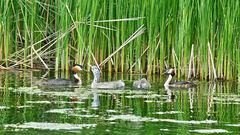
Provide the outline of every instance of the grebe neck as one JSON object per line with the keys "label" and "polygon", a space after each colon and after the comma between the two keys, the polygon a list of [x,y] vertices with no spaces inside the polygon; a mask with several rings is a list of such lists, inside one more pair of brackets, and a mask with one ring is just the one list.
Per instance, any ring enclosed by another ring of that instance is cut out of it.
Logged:
{"label": "grebe neck", "polygon": [[168,78],[164,84],[165,88],[167,85],[168,87],[173,77],[171,76],[173,75],[169,75]]}
{"label": "grebe neck", "polygon": [[80,78],[77,73],[75,73],[73,74],[75,81],[79,84],[83,83],[82,82]]}
{"label": "grebe neck", "polygon": [[91,83],[99,83],[100,79],[100,73],[95,73],[94,76],[93,82]]}

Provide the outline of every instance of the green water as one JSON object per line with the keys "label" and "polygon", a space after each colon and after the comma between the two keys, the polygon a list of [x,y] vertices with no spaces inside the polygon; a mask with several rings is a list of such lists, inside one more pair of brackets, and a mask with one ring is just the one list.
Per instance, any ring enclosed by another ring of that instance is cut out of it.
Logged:
{"label": "green water", "polygon": [[[92,77],[91,74],[82,75],[83,85],[78,88],[63,88],[59,87],[51,88],[43,88],[34,86],[41,78],[45,73],[38,71],[31,72],[29,71],[22,71],[8,72],[0,71],[0,78],[0,134],[58,134],[105,134],[111,134],[138,135],[147,134],[147,135],[156,134],[239,134],[240,120],[240,97],[239,93],[240,85],[235,82],[221,82],[216,83],[200,82],[197,88],[193,89],[179,90],[166,90],[163,86],[163,77],[156,76],[149,78],[153,87],[149,90],[134,90],[131,86],[133,80],[140,76],[117,75],[119,76],[103,76],[102,81],[121,79],[125,80],[127,87],[123,90],[92,90],[90,87]],[[48,73],[46,78],[53,78],[54,73]]]}

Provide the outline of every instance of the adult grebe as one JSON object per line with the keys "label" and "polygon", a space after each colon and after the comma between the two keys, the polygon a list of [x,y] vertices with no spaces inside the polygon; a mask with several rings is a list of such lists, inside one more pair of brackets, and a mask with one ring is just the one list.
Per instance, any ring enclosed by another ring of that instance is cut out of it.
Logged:
{"label": "adult grebe", "polygon": [[187,81],[182,81],[171,83],[170,83],[173,77],[174,75],[175,77],[175,72],[174,68],[171,68],[169,69],[164,73],[168,74],[168,78],[164,84],[165,87],[169,87],[182,88],[186,88],[195,87],[196,85],[197,84]]}
{"label": "adult grebe", "polygon": [[123,88],[125,87],[125,83],[121,80],[108,82],[99,82],[100,78],[100,71],[98,67],[96,66],[91,66],[91,69],[93,73],[94,77],[93,82],[92,80],[91,88],[98,89],[112,89]]}
{"label": "adult grebe", "polygon": [[81,79],[80,78],[80,77],[76,74],[82,70],[82,65],[76,64],[72,67],[72,72],[74,79],[75,80],[65,79],[52,79],[45,81],[44,81],[37,85],[42,86],[68,86],[81,85],[82,83]]}
{"label": "adult grebe", "polygon": [[134,88],[143,89],[147,89],[151,88],[151,84],[144,78],[141,79],[133,82],[133,86]]}

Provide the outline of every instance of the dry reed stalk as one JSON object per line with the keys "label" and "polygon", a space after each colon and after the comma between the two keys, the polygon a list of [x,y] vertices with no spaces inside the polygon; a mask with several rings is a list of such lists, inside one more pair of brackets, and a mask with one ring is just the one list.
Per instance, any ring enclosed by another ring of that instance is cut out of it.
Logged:
{"label": "dry reed stalk", "polygon": [[143,34],[146,28],[145,28],[143,24],[140,28],[139,26],[139,29],[134,32],[120,47],[106,58],[106,59],[102,61],[99,65],[100,66],[104,65],[107,61],[111,59],[114,55],[127,45],[128,45],[129,41],[130,42],[142,34]]}
{"label": "dry reed stalk", "polygon": [[191,52],[189,66],[189,70],[188,68],[189,72],[188,75],[188,79],[192,78],[191,77],[194,65],[193,66],[194,56],[194,43],[192,46]]}
{"label": "dry reed stalk", "polygon": [[[134,64],[130,67],[133,68],[136,64],[147,51],[149,49],[149,45],[143,52],[140,56],[135,62],[136,63],[132,63]],[[130,69],[129,68],[129,70],[130,70]],[[129,71],[128,70],[128,72],[129,72]]]}
{"label": "dry reed stalk", "polygon": [[210,43],[208,41],[208,47],[210,55],[212,67],[214,76],[215,81],[217,78],[217,76],[215,67],[213,58],[210,46]]}
{"label": "dry reed stalk", "polygon": [[137,17],[135,18],[128,18],[116,19],[108,20],[104,20],[94,21],[95,23],[99,23],[100,22],[102,23],[105,22],[103,23],[108,22],[119,22],[130,21],[134,21],[138,20],[145,19],[145,17]]}
{"label": "dry reed stalk", "polygon": [[32,49],[36,54],[41,61],[45,67],[46,69],[50,70],[47,65],[43,60],[39,54],[38,54],[34,48],[33,46]]}

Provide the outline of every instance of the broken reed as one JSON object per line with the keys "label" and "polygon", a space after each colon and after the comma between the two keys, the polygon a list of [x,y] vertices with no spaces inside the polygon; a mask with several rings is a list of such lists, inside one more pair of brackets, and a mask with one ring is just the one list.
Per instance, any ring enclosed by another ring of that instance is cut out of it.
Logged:
{"label": "broken reed", "polygon": [[[74,62],[83,64],[94,63],[94,57],[99,64],[121,46],[140,26],[145,25],[146,31],[144,34],[138,37],[117,53],[102,67],[110,71],[123,72],[158,73],[162,73],[164,69],[164,57],[173,66],[177,68],[178,77],[187,76],[189,73],[189,65],[190,61],[195,64],[193,66],[196,75],[202,79],[213,78],[214,73],[211,69],[211,62],[209,53],[208,42],[210,42],[210,49],[212,53],[214,66],[215,66],[217,77],[221,78],[230,79],[240,78],[240,1],[220,0],[155,0],[148,1],[144,0],[83,0],[79,1],[51,0],[53,1],[39,0],[26,1],[22,0],[14,1],[10,0],[0,1],[0,54],[1,66],[8,67],[14,67],[19,66],[25,68],[32,68],[40,63],[45,68],[50,68],[54,65],[55,70],[62,69],[62,70],[69,69],[69,65]],[[191,52],[192,44],[194,44],[194,57],[191,57]]]}

